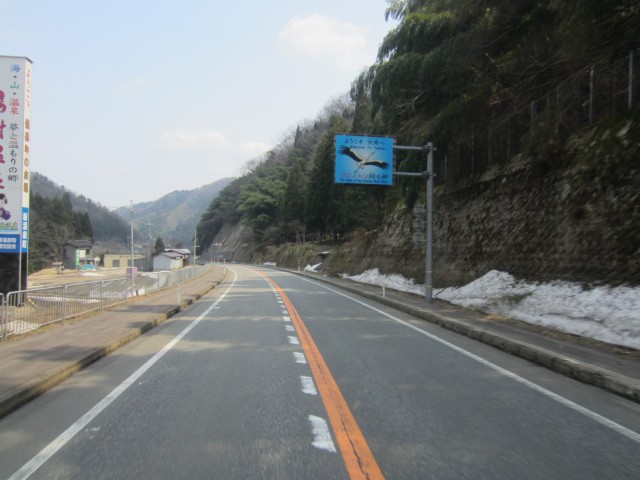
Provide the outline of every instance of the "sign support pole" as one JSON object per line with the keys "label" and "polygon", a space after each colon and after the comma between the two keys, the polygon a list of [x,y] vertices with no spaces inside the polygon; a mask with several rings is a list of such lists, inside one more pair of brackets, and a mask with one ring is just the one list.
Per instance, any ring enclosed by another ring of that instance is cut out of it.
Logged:
{"label": "sign support pole", "polygon": [[434,153],[435,149],[432,142],[430,142],[423,146],[393,146],[394,150],[415,151],[427,151],[427,170],[423,172],[394,172],[393,176],[416,177],[425,177],[427,181],[427,193],[425,201],[425,208],[427,216],[427,226],[425,264],[425,299],[429,302],[433,302],[433,204],[433,182],[434,174],[433,169]]}
{"label": "sign support pole", "polygon": [[428,150],[427,159],[427,197],[426,201],[427,213],[427,227],[426,250],[425,281],[425,298],[431,303],[433,299],[433,284],[432,271],[433,259],[432,255],[433,247],[433,197],[434,171],[433,173],[434,152],[433,143],[427,145]]}

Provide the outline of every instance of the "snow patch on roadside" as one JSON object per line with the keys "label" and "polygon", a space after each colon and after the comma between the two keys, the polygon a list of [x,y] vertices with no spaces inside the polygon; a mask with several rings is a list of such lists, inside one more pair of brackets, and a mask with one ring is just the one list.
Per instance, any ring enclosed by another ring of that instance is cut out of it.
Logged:
{"label": "snow patch on roadside", "polygon": [[[584,288],[581,284],[563,281],[549,282],[527,282],[517,279],[508,273],[492,270],[480,278],[464,286],[434,289],[434,297],[448,301],[454,304],[488,313],[501,315],[537,325],[554,328],[565,332],[595,339],[614,344],[640,349],[640,287],[614,286],[603,286]],[[396,274],[382,275],[377,268],[352,276],[340,275],[353,281],[392,288],[420,295],[424,294],[424,286]]]}

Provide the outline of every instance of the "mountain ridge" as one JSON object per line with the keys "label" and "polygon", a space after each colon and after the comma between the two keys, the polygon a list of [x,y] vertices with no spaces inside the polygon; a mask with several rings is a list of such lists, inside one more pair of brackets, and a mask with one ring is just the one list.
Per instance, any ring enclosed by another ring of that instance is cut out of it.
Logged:
{"label": "mountain ridge", "polygon": [[[156,200],[133,204],[134,222],[134,240],[136,244],[147,243],[149,232],[148,223],[152,224],[152,243],[160,236],[168,247],[180,244],[187,246],[193,241],[193,235],[197,222],[210,203],[234,178],[230,177],[221,179],[191,190],[176,190],[165,195]],[[110,209],[82,195],[69,190],[39,172],[32,172],[31,185],[32,194],[51,199],[68,194],[74,211],[88,213],[92,223],[95,243],[107,245],[109,250],[123,249],[128,245],[130,232],[131,205]]]}
{"label": "mountain ridge", "polygon": [[[177,190],[169,193],[154,201],[133,204],[134,223],[138,223],[138,229],[143,231],[142,236],[149,235],[149,227],[145,233],[143,227],[150,225],[153,229],[152,242],[158,237],[163,239],[166,246],[175,246],[182,245],[186,247],[192,244],[196,225],[202,215],[213,199],[235,178],[227,177],[191,190]],[[131,207],[119,207],[113,212],[125,220],[130,220]]]}

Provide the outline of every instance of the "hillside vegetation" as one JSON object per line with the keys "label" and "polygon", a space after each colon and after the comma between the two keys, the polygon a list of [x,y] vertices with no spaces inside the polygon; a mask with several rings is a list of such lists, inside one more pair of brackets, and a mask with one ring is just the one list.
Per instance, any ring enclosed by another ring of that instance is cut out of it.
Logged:
{"label": "hillside vegetation", "polygon": [[[636,2],[556,1],[392,0],[385,15],[399,21],[380,46],[377,62],[353,80],[349,95],[332,101],[316,118],[292,129],[279,144],[213,200],[198,224],[198,243],[205,249],[225,249],[230,224],[250,226],[254,236],[245,236],[245,259],[287,258],[287,242],[329,242],[335,250],[325,266],[333,271],[362,269],[374,265],[419,279],[424,246],[411,244],[411,207],[424,199],[424,182],[400,178],[392,188],[341,186],[333,184],[334,137],[338,132],[394,136],[398,145],[423,145],[431,140],[436,146],[436,242],[438,269],[450,268],[439,280],[448,285],[499,267],[523,276],[640,282],[638,197],[629,186],[638,180],[638,40],[640,32],[640,8]],[[422,171],[426,166],[420,154],[397,153],[395,161],[397,171]]]}

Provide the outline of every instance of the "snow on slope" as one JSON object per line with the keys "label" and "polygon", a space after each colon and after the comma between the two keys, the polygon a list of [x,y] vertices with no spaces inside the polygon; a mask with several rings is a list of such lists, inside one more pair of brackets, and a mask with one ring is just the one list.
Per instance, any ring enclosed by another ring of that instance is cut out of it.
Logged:
{"label": "snow on slope", "polygon": [[[584,288],[581,284],[561,281],[544,283],[539,282],[531,283],[516,279],[508,273],[492,270],[482,277],[462,287],[434,289],[434,297],[463,307],[500,315],[582,336],[596,339],[609,343],[640,349],[640,288],[623,286],[614,287],[604,286]],[[382,275],[377,268],[353,276],[341,275],[356,282],[378,285],[422,295],[425,287],[398,275]],[[313,272],[318,266],[306,267]]]}

